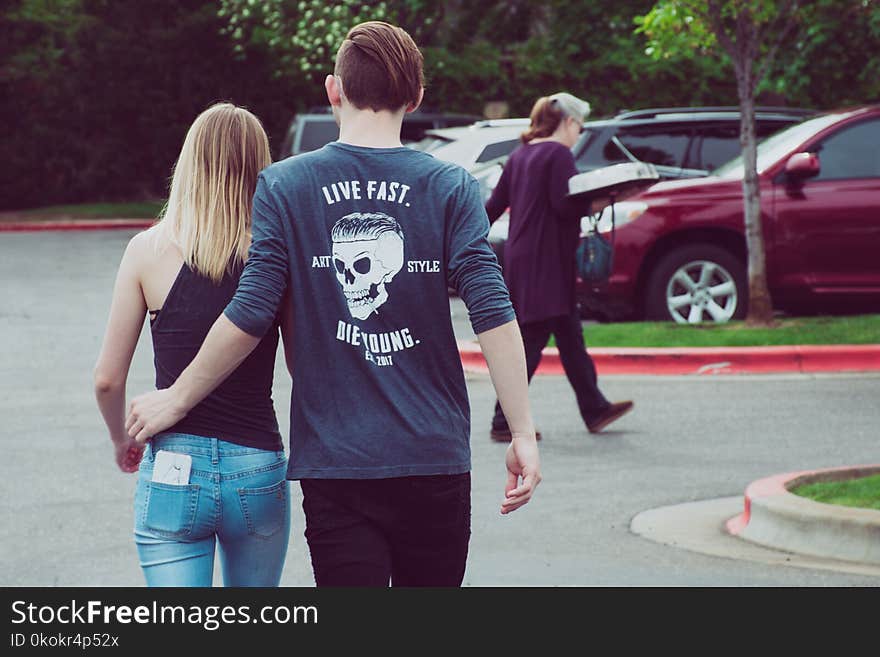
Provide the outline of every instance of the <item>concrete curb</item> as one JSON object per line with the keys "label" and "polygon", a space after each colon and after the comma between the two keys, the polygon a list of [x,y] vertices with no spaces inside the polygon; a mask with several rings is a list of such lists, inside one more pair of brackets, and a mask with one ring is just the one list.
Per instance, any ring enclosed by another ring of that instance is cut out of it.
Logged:
{"label": "concrete curb", "polygon": [[726,528],[730,534],[760,545],[790,552],[826,558],[880,565],[880,510],[876,510],[819,503],[790,493],[789,489],[805,483],[842,480],[880,474],[880,464],[843,467],[781,474],[755,481],[746,488],[743,513],[727,521]]}
{"label": "concrete curb", "polygon": [[[803,345],[759,347],[663,348],[588,348],[600,376],[621,374],[678,375],[846,372],[880,371],[880,344],[874,345]],[[458,345],[464,369],[470,372],[487,372],[487,366],[478,344],[473,342],[459,341]],[[545,348],[536,374],[563,374],[564,370],[556,348]]]}
{"label": "concrete curb", "polygon": [[68,231],[126,229],[146,229],[155,224],[155,220],[133,219],[92,220],[87,219],[62,220],[0,222],[0,232],[24,232],[47,231]]}

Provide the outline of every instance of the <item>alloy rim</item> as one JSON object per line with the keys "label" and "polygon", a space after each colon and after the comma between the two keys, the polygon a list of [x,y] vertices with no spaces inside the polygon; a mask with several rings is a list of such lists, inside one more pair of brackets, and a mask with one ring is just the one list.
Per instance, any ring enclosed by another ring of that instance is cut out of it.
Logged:
{"label": "alloy rim", "polygon": [[666,303],[669,314],[677,323],[692,324],[708,321],[716,323],[727,322],[732,318],[737,308],[738,297],[736,283],[730,272],[716,262],[705,260],[697,260],[685,264],[677,269],[669,279],[666,289]]}

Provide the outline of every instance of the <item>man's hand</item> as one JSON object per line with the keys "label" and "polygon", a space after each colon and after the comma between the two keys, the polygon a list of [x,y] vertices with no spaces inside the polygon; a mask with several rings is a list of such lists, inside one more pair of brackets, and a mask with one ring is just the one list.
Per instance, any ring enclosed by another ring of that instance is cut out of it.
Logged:
{"label": "man's hand", "polygon": [[507,514],[526,504],[530,499],[541,479],[539,454],[534,432],[527,434],[520,434],[514,433],[506,454],[506,465],[508,472],[508,479],[505,488],[505,499],[501,507],[501,514]]}
{"label": "man's hand", "polygon": [[481,348],[489,368],[491,378],[512,435],[511,443],[506,453],[506,465],[508,472],[508,480],[505,489],[505,499],[501,507],[501,514],[510,513],[528,502],[541,479],[540,462],[528,394],[527,368],[523,343],[519,327],[515,319],[494,328],[477,334]]}
{"label": "man's hand", "polygon": [[141,395],[133,399],[129,407],[129,411],[125,426],[128,435],[138,443],[142,445],[150,438],[180,421],[186,414],[186,408],[179,402],[173,388],[158,390]]}
{"label": "man's hand", "polygon": [[137,471],[144,451],[144,446],[127,436],[120,440],[113,440],[116,462],[120,470],[127,473],[132,473]]}

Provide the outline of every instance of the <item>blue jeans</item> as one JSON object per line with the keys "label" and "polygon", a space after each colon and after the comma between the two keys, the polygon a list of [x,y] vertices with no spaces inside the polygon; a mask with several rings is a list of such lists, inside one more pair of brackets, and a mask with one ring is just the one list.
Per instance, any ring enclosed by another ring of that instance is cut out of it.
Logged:
{"label": "blue jeans", "polygon": [[[278,586],[288,545],[290,529],[290,503],[284,452],[247,447],[217,439],[186,434],[164,433],[152,438],[141,462],[135,498],[135,537],[140,563],[148,586],[212,587],[215,548],[218,544],[224,584],[228,586]],[[159,449],[192,455],[192,469],[188,486],[151,482],[155,454]]]}

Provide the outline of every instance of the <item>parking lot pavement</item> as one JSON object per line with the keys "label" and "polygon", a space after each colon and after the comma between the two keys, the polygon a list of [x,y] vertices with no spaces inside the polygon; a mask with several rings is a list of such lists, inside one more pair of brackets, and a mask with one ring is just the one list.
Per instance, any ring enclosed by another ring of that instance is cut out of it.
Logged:
{"label": "parking lot pavement", "polygon": [[[679,504],[739,496],[749,482],[774,473],[880,460],[876,438],[880,376],[609,377],[600,381],[610,399],[635,398],[637,409],[604,434],[588,435],[578,417],[574,398],[564,377],[539,377],[531,386],[535,417],[545,437],[541,444],[544,480],[531,504],[506,517],[498,513],[504,482],[504,446],[489,441],[488,426],[494,394],[487,375],[469,375],[468,384],[473,416],[473,533],[465,584],[472,586],[876,586],[880,581],[875,575],[818,568],[780,568],[778,564],[703,554],[648,539],[631,531],[632,518],[648,510]],[[100,344],[116,267],[130,231],[0,235],[0,278],[4,300],[0,307],[0,443],[5,447],[0,466],[0,585],[142,585],[131,533],[134,477],[118,472],[92,393],[91,372]],[[294,483],[291,544],[281,584],[308,587],[313,583],[305,542],[298,484]],[[133,363],[128,392],[134,394],[152,387],[151,350],[145,333]],[[290,383],[279,358],[274,396],[283,434],[287,436]],[[704,529],[705,520],[696,514],[680,531]]]}
{"label": "parking lot pavement", "polygon": [[473,331],[469,320],[467,308],[464,303],[458,296],[450,295],[450,310],[452,319],[453,327],[457,340],[467,342],[476,340],[476,336]]}

